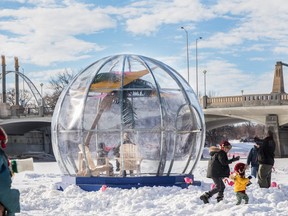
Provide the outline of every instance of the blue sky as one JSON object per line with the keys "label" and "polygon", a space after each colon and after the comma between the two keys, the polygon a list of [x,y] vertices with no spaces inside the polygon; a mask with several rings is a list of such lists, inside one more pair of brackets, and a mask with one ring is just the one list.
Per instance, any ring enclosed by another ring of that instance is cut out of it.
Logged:
{"label": "blue sky", "polygon": [[[7,70],[13,70],[14,65],[13,61],[14,55],[19,58],[20,68],[40,89],[40,83],[44,83],[44,92],[49,92],[49,79],[53,76],[66,70],[71,70],[75,74],[97,60],[107,56],[122,53],[129,53],[147,56],[164,62],[179,72],[187,80],[186,41],[186,34],[181,26],[185,27],[188,32],[189,44],[190,84],[196,92],[196,38],[203,37],[198,42],[198,82],[200,95],[204,92],[203,70],[207,70],[207,92],[215,96],[241,95],[241,89],[246,94],[271,93],[275,65],[277,60],[288,64],[288,4],[283,0],[255,0],[251,1],[243,0],[208,0],[204,1],[192,0],[141,0],[137,1],[129,0],[0,0],[0,54],[6,56]],[[287,74],[288,68],[284,68],[284,83],[286,87],[288,81]],[[10,77],[8,87],[13,87],[13,76]]]}

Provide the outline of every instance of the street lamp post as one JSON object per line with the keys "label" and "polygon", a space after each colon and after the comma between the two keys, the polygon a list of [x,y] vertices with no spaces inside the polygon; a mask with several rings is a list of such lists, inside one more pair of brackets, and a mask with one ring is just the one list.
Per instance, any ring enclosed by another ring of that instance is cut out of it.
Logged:
{"label": "street lamp post", "polygon": [[203,71],[204,77],[204,96],[206,96],[206,75],[207,71],[205,70]]}
{"label": "street lamp post", "polygon": [[41,92],[41,105],[39,110],[39,114],[40,116],[44,116],[44,109],[43,94],[43,85],[45,84],[41,83],[40,82]]}
{"label": "street lamp post", "polygon": [[204,89],[203,104],[203,108],[206,109],[207,107],[207,102],[206,87],[206,75],[207,71],[205,70],[203,71],[204,77]]}
{"label": "street lamp post", "polygon": [[43,85],[45,84],[41,83],[40,82],[41,92],[41,104],[43,107]]}
{"label": "street lamp post", "polygon": [[196,37],[196,88],[197,98],[199,96],[198,93],[198,40],[202,39],[202,37],[198,37],[197,39]]}
{"label": "street lamp post", "polygon": [[244,104],[244,98],[243,93],[244,95],[244,90],[241,90],[242,98],[242,107]]}
{"label": "street lamp post", "polygon": [[[23,96],[24,94],[24,89],[25,91],[24,86],[24,78],[22,78],[23,88]],[[22,73],[24,77],[24,68],[20,67],[22,68]]]}
{"label": "street lamp post", "polygon": [[188,31],[183,27],[180,28],[183,29],[185,31],[186,35],[186,45],[187,59],[187,72],[188,76],[187,74],[188,78],[188,83],[190,84],[189,69],[189,56],[188,41],[189,43],[188,38]]}

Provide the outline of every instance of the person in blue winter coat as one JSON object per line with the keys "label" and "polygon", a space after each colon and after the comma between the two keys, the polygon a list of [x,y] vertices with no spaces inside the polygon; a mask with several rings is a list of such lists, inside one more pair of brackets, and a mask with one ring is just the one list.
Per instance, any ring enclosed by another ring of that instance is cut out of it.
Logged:
{"label": "person in blue winter coat", "polygon": [[11,186],[12,181],[11,176],[12,176],[11,172],[9,168],[9,162],[8,158],[3,149],[5,150],[8,139],[6,134],[4,130],[0,126],[0,140],[1,144],[0,153],[0,212],[3,215],[7,214],[8,216],[12,216],[16,213],[20,212],[20,205],[19,198],[20,194],[18,190],[16,189],[12,189]]}
{"label": "person in blue winter coat", "polygon": [[230,173],[230,171],[229,164],[230,164],[235,161],[237,161],[241,158],[239,156],[235,157],[234,158],[234,154],[232,159],[228,159],[227,153],[229,152],[232,147],[232,145],[227,141],[222,141],[220,144],[220,148],[213,146],[212,145],[209,149],[210,159],[208,163],[207,176],[208,178],[212,178],[213,181],[215,185],[215,187],[209,191],[200,196],[200,199],[205,203],[203,204],[209,203],[209,198],[211,198],[214,194],[218,193],[217,198],[216,196],[217,202],[223,201],[224,196],[225,185],[223,181],[224,177],[229,177]]}
{"label": "person in blue winter coat", "polygon": [[259,166],[258,159],[258,149],[256,145],[261,145],[261,144],[263,141],[257,137],[256,138],[255,136],[254,141],[256,144],[253,148],[252,147],[248,155],[247,160],[247,165],[249,166],[251,163],[251,175],[256,178],[258,173]]}

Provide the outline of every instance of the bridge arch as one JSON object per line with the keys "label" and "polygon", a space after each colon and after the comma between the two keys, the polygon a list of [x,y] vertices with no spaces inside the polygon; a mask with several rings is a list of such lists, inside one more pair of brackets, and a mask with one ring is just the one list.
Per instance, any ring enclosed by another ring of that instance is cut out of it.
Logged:
{"label": "bridge arch", "polygon": [[[18,71],[14,71],[10,70],[5,72],[7,73],[5,74],[14,73],[15,73],[21,77],[25,82],[28,86],[32,93],[35,99],[38,106],[39,108],[42,104],[45,108],[44,99],[42,102],[42,96],[34,84],[27,76],[22,73]],[[2,73],[0,73],[0,79],[2,79]],[[42,103],[43,101],[43,105]]]}
{"label": "bridge arch", "polygon": [[206,128],[206,130],[210,130],[222,127],[228,125],[242,123],[252,121],[247,119],[242,118],[238,118],[234,116],[217,115],[205,114],[204,113],[205,118]]}

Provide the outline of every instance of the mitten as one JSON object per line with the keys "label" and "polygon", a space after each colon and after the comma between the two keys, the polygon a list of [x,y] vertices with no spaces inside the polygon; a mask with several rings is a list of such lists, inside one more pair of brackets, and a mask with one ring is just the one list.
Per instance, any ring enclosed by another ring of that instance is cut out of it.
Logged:
{"label": "mitten", "polygon": [[238,161],[240,158],[240,156],[235,157],[233,154],[232,161],[235,162],[233,161]]}

